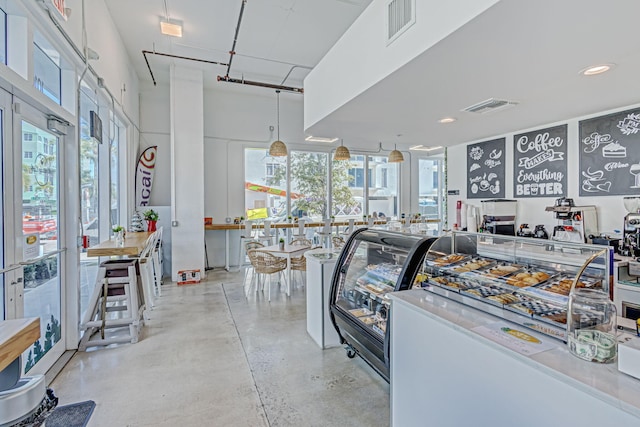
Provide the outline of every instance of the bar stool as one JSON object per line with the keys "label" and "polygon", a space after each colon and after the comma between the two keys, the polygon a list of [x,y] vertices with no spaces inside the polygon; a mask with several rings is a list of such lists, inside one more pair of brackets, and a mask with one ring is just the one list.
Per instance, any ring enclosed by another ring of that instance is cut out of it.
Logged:
{"label": "bar stool", "polygon": [[324,225],[321,231],[317,233],[319,238],[323,243],[323,245],[326,249],[330,247],[330,240],[332,235],[331,224],[331,219],[325,219],[324,221]]}
{"label": "bar stool", "polygon": [[267,245],[268,245],[272,244],[272,240],[275,236],[276,235],[272,233],[271,225],[271,221],[267,220],[265,220],[263,224],[264,228],[263,227],[263,232],[259,235],[260,239],[258,240],[263,241],[267,241]]}
{"label": "bar stool", "polygon": [[297,238],[298,237],[305,237],[306,233],[305,227],[306,221],[307,220],[300,219],[302,220],[298,220],[297,234],[294,230],[293,235],[293,237]]}
{"label": "bar stool", "polygon": [[[142,313],[145,307],[138,283],[138,260],[109,260],[101,263],[99,268],[95,287],[86,313],[81,324],[81,329],[84,333],[79,345],[79,350],[84,351],[87,347],[124,342],[136,343],[139,338],[140,329],[143,324]],[[127,328],[128,335],[105,337],[105,330],[116,328]],[[95,337],[99,331],[99,337]]]}

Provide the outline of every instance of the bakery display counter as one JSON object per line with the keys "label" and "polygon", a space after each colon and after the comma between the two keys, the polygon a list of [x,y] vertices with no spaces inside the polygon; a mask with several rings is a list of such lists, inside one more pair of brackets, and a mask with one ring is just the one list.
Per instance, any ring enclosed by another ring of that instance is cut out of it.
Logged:
{"label": "bakery display counter", "polygon": [[[559,339],[567,341],[567,315],[568,297],[571,287],[602,290],[605,294],[609,292],[610,250],[601,246],[561,242],[552,242],[533,239],[483,234],[455,232],[441,237],[429,249],[424,266],[425,280],[420,285],[426,290]],[[579,321],[583,328],[594,320],[584,316]]]}
{"label": "bakery display counter", "polygon": [[349,357],[359,356],[378,372],[385,380],[389,380],[388,334],[389,299],[387,295],[391,292],[410,289],[417,278],[420,282],[424,277],[419,272],[422,267],[427,250],[435,239],[389,231],[370,229],[359,229],[350,236],[341,253],[334,269],[329,303],[332,322],[338,334],[340,343],[345,345]]}
{"label": "bakery display counter", "polygon": [[[418,289],[388,295],[391,302],[390,321],[391,425],[406,427],[430,425],[445,426],[477,425],[538,427],[567,425],[622,426],[640,425],[640,381],[618,371],[616,363],[601,364],[584,361],[569,353],[567,346],[561,341],[522,327],[446,297]],[[528,354],[514,350],[491,336],[496,331],[505,330],[531,348],[542,346],[542,350]],[[487,335],[482,330],[495,331]]]}

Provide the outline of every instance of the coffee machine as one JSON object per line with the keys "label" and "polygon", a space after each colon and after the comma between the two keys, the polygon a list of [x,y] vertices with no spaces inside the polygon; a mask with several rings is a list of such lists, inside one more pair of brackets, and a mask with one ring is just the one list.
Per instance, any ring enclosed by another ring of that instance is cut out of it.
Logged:
{"label": "coffee machine", "polygon": [[590,243],[590,236],[597,235],[597,215],[595,206],[575,206],[572,198],[562,198],[556,199],[554,206],[548,207],[544,210],[553,212],[557,221],[557,225],[553,228],[552,240],[569,242],[584,243]]}
{"label": "coffee machine", "polygon": [[621,253],[622,255],[627,256],[640,257],[640,196],[623,197],[624,206],[628,213],[625,217],[623,231],[623,239]]}
{"label": "coffee machine", "polygon": [[493,199],[481,201],[482,207],[482,227],[484,230],[494,234],[509,235],[513,236],[516,235],[516,227],[515,223],[517,203],[516,200]]}

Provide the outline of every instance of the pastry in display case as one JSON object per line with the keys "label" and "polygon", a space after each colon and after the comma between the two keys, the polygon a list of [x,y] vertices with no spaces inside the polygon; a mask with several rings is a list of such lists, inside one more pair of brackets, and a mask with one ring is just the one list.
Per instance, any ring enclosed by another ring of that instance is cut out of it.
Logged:
{"label": "pastry in display case", "polygon": [[[432,244],[426,256],[423,272],[427,278],[421,284],[424,289],[567,342],[568,338],[567,314],[571,289],[594,291],[608,297],[611,268],[611,250],[598,245],[540,240],[478,233],[454,232],[442,236]],[[589,319],[598,319],[596,314]],[[594,323],[587,326],[598,327]]]}
{"label": "pastry in display case", "polygon": [[390,303],[387,293],[410,289],[416,281],[422,282],[428,277],[420,272],[428,249],[436,239],[396,232],[364,228],[356,231],[350,236],[341,253],[334,270],[330,298],[330,308],[332,321],[350,357],[360,356],[389,382],[389,364],[387,320],[389,316]]}

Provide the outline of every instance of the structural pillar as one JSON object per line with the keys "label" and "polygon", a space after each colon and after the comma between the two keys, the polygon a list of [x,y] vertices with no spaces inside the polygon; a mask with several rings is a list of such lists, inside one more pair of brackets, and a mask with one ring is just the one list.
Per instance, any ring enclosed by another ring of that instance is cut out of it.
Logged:
{"label": "structural pillar", "polygon": [[203,75],[201,70],[179,67],[172,64],[170,72],[171,170],[172,280],[177,281],[179,270],[199,270],[204,275],[204,189],[204,140]]}

